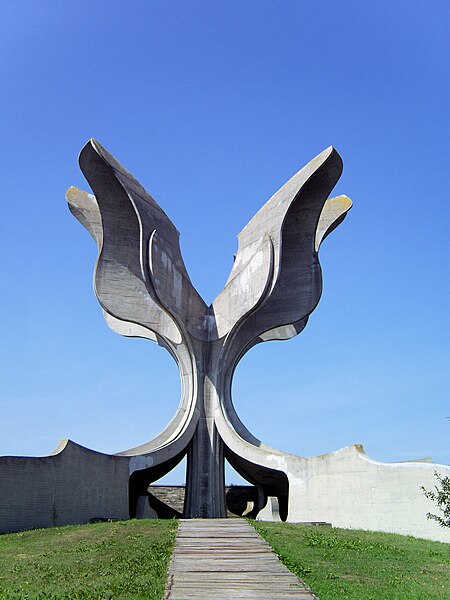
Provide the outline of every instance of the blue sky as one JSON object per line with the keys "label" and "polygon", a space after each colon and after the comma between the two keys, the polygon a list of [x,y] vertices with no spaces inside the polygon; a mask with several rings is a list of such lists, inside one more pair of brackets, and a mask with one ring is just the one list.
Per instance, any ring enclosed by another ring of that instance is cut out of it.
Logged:
{"label": "blue sky", "polygon": [[[104,452],[116,452],[143,442],[158,434],[175,411],[180,393],[177,369],[169,354],[149,341],[124,339],[107,329],[91,287],[96,248],[91,238],[67,210],[63,193],[71,184],[88,189],[76,162],[79,150],[90,137],[95,137],[141,181],[181,231],[182,251],[193,283],[209,303],[222,288],[230,271],[239,231],[270,196],[297,170],[328,145],[334,145],[344,159],[344,173],[334,192],[348,194],[355,204],[346,221],[321,246],[324,294],[305,331],[292,341],[261,344],[244,357],[236,372],[233,393],[239,415],[253,433],[270,445],[304,456],[326,453],[353,443],[362,443],[371,458],[393,461],[432,456],[436,462],[450,463],[449,347],[448,172],[449,3],[442,1],[233,1],[69,1],[20,2],[4,0],[0,4],[0,113],[2,137],[1,303],[3,316],[0,371],[0,454],[37,455],[49,453],[63,437]],[[170,481],[183,479],[179,471]]]}

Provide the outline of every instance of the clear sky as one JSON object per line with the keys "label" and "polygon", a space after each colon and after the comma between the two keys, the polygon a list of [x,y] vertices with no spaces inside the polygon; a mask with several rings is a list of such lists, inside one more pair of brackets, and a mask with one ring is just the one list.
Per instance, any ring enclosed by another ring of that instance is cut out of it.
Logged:
{"label": "clear sky", "polygon": [[176,409],[180,394],[177,368],[169,354],[149,341],[122,338],[107,328],[91,287],[96,245],[67,209],[63,193],[71,185],[89,189],[77,165],[77,154],[89,137],[95,137],[142,182],[180,230],[183,255],[193,283],[209,304],[222,288],[230,271],[239,231],[270,196],[303,165],[329,145],[335,146],[344,160],[344,173],[333,194],[346,193],[355,204],[346,221],[324,243],[320,252],[325,286],[322,299],[304,332],[292,341],[263,343],[246,354],[236,372],[233,392],[236,409],[249,430],[268,444],[305,457],[333,451],[352,443],[362,443],[371,458],[397,462],[431,455],[437,463],[450,463],[449,341],[448,178],[449,156],[449,1],[280,0],[154,1],[47,0],[42,2],[3,0],[0,4],[0,94],[2,194],[1,245],[0,454],[37,455],[49,453],[63,437],[104,452],[116,452],[149,440],[163,428]]}

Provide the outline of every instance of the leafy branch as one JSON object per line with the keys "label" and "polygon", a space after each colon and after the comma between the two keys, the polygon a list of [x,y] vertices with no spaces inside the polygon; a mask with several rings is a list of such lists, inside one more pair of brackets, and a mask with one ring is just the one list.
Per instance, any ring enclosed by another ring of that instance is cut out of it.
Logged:
{"label": "leafy branch", "polygon": [[434,486],[435,491],[426,490],[425,486],[421,486],[425,496],[429,499],[435,502],[438,508],[443,514],[443,516],[430,513],[427,513],[427,518],[430,519],[436,520],[440,526],[450,528],[450,477],[446,476],[442,477],[435,470],[434,474],[439,484]]}

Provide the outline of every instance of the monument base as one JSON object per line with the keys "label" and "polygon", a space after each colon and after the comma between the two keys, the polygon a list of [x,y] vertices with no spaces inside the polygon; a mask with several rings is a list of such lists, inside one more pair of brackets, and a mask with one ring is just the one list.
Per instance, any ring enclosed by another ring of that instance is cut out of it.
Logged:
{"label": "monument base", "polygon": [[[437,541],[450,542],[450,530],[441,527],[433,520],[427,519],[427,512],[437,513],[437,507],[425,497],[421,486],[432,490],[436,484],[435,471],[443,477],[450,476],[450,467],[422,461],[399,463],[382,463],[369,458],[360,445],[353,445],[332,453],[310,458],[303,458],[292,455],[277,456],[289,480],[288,522],[327,522],[336,527],[382,531],[415,536]],[[65,439],[51,455],[39,458],[25,457],[0,457],[0,533],[36,528],[87,523],[95,519],[128,519],[133,511],[136,516],[150,517],[158,513],[139,496],[136,507],[130,507],[130,478],[140,463],[135,457],[102,454],[83,447]],[[269,497],[265,506],[257,515],[258,520],[279,521],[277,498]],[[251,492],[247,491],[249,502],[244,514],[251,514]],[[227,489],[227,496],[233,496],[233,487]]]}

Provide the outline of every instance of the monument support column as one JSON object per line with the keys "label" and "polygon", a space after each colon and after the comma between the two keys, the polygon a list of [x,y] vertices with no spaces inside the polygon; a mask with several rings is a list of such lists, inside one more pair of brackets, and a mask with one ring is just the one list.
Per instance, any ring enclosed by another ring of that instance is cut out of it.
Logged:
{"label": "monument support column", "polygon": [[196,364],[197,372],[197,392],[196,405],[200,414],[197,427],[188,448],[187,461],[186,492],[185,496],[184,515],[188,518],[226,518],[225,487],[223,443],[215,423],[215,411],[218,406],[219,398],[219,393],[217,389],[216,376],[217,367],[213,364],[215,354],[214,342],[197,340],[195,344],[196,355],[201,357]]}

